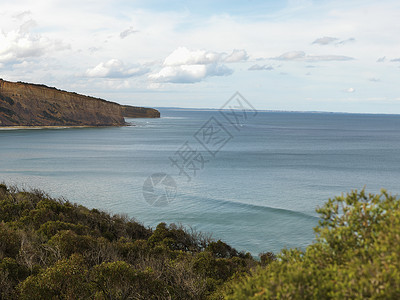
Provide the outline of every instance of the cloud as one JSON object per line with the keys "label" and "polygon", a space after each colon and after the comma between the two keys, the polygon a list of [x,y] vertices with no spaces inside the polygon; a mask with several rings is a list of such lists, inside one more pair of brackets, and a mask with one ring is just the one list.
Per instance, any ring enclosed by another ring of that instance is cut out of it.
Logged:
{"label": "cloud", "polygon": [[123,39],[127,37],[132,34],[137,33],[138,31],[133,29],[133,27],[131,27],[127,29],[120,33],[120,38]]}
{"label": "cloud", "polygon": [[355,40],[356,39],[352,37],[344,40],[340,40],[339,42],[339,39],[334,37],[330,37],[324,36],[326,37],[319,38],[315,40],[312,44],[327,45],[332,44],[339,45],[343,45],[350,42],[354,42]]}
{"label": "cloud", "polygon": [[355,89],[351,87],[346,89],[343,91],[349,93],[354,93],[355,91]]}
{"label": "cloud", "polygon": [[247,52],[244,50],[240,50],[236,49],[232,51],[232,53],[225,57],[223,58],[224,62],[231,63],[243,61],[247,60],[248,58]]}
{"label": "cloud", "polygon": [[222,59],[222,55],[223,54],[204,50],[198,50],[192,51],[185,47],[179,47],[168,56],[164,61],[164,66],[173,66],[188,65],[207,64],[216,63]]}
{"label": "cloud", "polygon": [[199,82],[208,77],[215,76],[227,76],[232,74],[233,70],[226,66],[225,63],[233,63],[248,60],[247,51],[235,49],[229,54],[203,50],[190,50],[185,47],[179,47],[168,56],[164,61],[162,69],[157,73],[149,75],[149,79],[158,82],[181,83],[194,83]]}
{"label": "cloud", "polygon": [[378,58],[376,62],[384,62],[386,58],[386,56],[385,56]]}
{"label": "cloud", "polygon": [[207,77],[214,76],[225,76],[232,75],[233,71],[224,65],[220,65],[214,64],[204,65],[199,64],[195,65],[191,65],[171,66],[165,67],[159,72],[155,74],[150,75],[149,78],[157,82],[180,83],[194,83],[199,82],[203,80]]}
{"label": "cloud", "polygon": [[39,34],[34,34],[30,32],[37,25],[35,21],[31,19],[21,24],[17,29],[6,32],[3,31],[0,35],[0,63],[4,63],[13,65],[21,62],[26,59],[38,57],[45,55],[49,51],[69,49],[71,47],[59,40],[55,40],[44,37]]}
{"label": "cloud", "polygon": [[91,47],[88,49],[90,53],[94,53],[99,51],[101,48],[97,47]]}
{"label": "cloud", "polygon": [[305,61],[309,62],[326,61],[344,61],[353,60],[354,58],[346,56],[336,55],[306,55],[304,51],[294,51],[290,52],[287,52],[277,57],[271,59],[287,61]]}
{"label": "cloud", "polygon": [[320,38],[319,38],[315,40],[312,44],[327,45],[332,43],[338,40],[338,38],[330,37],[325,37],[327,36]]}
{"label": "cloud", "polygon": [[308,55],[305,59],[305,60],[310,62],[315,61],[345,61],[354,60],[354,58],[346,56],[336,55]]}
{"label": "cloud", "polygon": [[380,79],[376,78],[369,78],[368,80],[372,82],[380,82]]}
{"label": "cloud", "polygon": [[204,50],[190,50],[185,47],[179,47],[168,56],[164,61],[164,66],[194,65],[199,64],[226,63],[231,63],[243,61],[247,60],[248,58],[247,52],[244,50],[239,50],[237,49],[233,50],[231,54],[221,53]]}
{"label": "cloud", "polygon": [[304,60],[304,59],[306,55],[304,51],[293,51],[291,52],[287,52],[277,57],[276,57],[272,59],[279,60],[289,61],[296,60]]}
{"label": "cloud", "polygon": [[270,66],[266,65],[262,65],[254,64],[256,65],[252,65],[248,70],[253,71],[257,71],[266,70],[271,71],[269,70],[274,70],[274,68],[273,67],[269,65]]}
{"label": "cloud", "polygon": [[85,76],[89,77],[108,78],[124,78],[138,76],[148,73],[150,70],[146,67],[128,67],[121,61],[117,59],[110,59],[109,61],[103,62],[99,64],[93,68],[86,70]]}
{"label": "cloud", "polygon": [[14,15],[13,18],[19,20],[24,19],[24,18],[29,16],[32,15],[31,11],[27,10],[28,11],[24,11],[20,13]]}
{"label": "cloud", "polygon": [[342,40],[336,43],[336,45],[343,45],[350,42],[354,42],[356,39],[352,37],[353,38],[349,38],[345,40]]}
{"label": "cloud", "polygon": [[389,60],[392,62],[400,62],[400,58],[396,58],[394,59]]}

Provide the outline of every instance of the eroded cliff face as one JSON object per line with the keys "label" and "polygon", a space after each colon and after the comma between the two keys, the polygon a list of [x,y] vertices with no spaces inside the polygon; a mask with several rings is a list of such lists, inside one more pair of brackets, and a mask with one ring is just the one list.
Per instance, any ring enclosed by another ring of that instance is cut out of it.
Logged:
{"label": "eroded cliff face", "polygon": [[158,118],[160,117],[160,113],[158,110],[150,108],[149,108],[130,106],[124,105],[126,106],[122,106],[122,112],[124,117],[129,118]]}
{"label": "eroded cliff face", "polygon": [[130,111],[129,117],[133,117],[133,111],[137,110],[137,117],[158,117],[150,114],[146,113],[148,109],[136,108],[129,109],[116,103],[97,98],[81,95],[52,88],[42,85],[9,82],[0,79],[0,126],[120,126],[125,125],[125,111]]}

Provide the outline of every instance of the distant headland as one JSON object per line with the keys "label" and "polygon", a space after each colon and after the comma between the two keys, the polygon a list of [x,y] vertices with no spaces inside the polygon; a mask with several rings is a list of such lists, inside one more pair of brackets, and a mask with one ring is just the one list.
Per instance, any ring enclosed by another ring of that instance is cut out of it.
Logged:
{"label": "distant headland", "polygon": [[0,79],[0,127],[23,126],[122,126],[126,125],[124,117],[131,118],[160,118],[160,112],[155,109],[123,105],[98,98],[82,95],[72,92],[63,91],[55,88],[43,85],[20,82],[11,82]]}

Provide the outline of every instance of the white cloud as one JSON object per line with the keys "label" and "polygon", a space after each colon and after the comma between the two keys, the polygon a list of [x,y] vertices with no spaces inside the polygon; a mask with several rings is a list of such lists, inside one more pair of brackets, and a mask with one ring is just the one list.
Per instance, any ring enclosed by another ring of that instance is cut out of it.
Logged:
{"label": "white cloud", "polygon": [[336,43],[336,45],[343,45],[348,43],[355,42],[356,40],[356,39],[352,37],[353,38],[349,38],[345,40],[342,40]]}
{"label": "white cloud", "polygon": [[233,50],[231,54],[221,53],[204,50],[190,50],[185,47],[179,47],[174,51],[166,58],[164,62],[164,66],[194,65],[198,64],[202,64],[223,63],[221,62],[230,63],[244,61],[248,59],[247,51],[237,49]]}
{"label": "white cloud", "polygon": [[208,64],[215,63],[221,60],[223,54],[204,50],[196,50],[192,51],[185,47],[179,47],[168,56],[164,61],[164,66],[174,66],[187,65]]}
{"label": "white cloud", "polygon": [[149,78],[157,82],[180,83],[194,83],[199,82],[203,80],[207,77],[214,76],[226,76],[231,75],[234,71],[223,65],[211,64],[205,65],[198,64],[194,65],[169,66],[165,67],[155,74],[150,74]]}
{"label": "white cloud", "polygon": [[149,68],[140,66],[136,67],[130,67],[126,66],[123,62],[117,59],[111,59],[106,62],[102,62],[93,68],[86,70],[85,76],[89,77],[112,78],[124,78],[143,75],[149,72]]}
{"label": "white cloud", "polygon": [[315,61],[343,61],[354,60],[354,58],[348,56],[336,55],[307,55],[305,59],[305,60],[310,62]]}
{"label": "white cloud", "polygon": [[327,36],[320,38],[319,38],[315,40],[312,44],[327,45],[332,43],[338,40],[338,38],[330,37],[325,37]]}
{"label": "white cloud", "polygon": [[271,71],[269,70],[274,70],[274,68],[272,66],[268,65],[261,65],[255,64],[248,68],[248,70],[253,71],[257,71],[266,70]]}
{"label": "white cloud", "polygon": [[38,24],[33,20],[28,20],[20,25],[18,28],[7,32],[3,31],[0,35],[0,62],[13,65],[26,59],[38,57],[45,55],[47,52],[55,50],[61,50],[68,49],[70,45],[66,45],[59,40],[53,40],[31,32],[33,28]]}
{"label": "white cloud", "polygon": [[248,56],[246,51],[244,50],[240,50],[236,49],[232,51],[232,53],[225,57],[223,58],[224,62],[230,63],[244,61],[248,59]]}
{"label": "white cloud", "polygon": [[378,78],[373,78],[375,77],[367,79],[372,82],[380,82],[380,79]]}
{"label": "white cloud", "polygon": [[304,60],[304,59],[306,55],[304,51],[290,51],[292,52],[287,52],[277,57],[276,57],[272,59],[281,60]]}
{"label": "white cloud", "polygon": [[24,18],[29,16],[32,15],[31,11],[27,10],[25,11],[24,11],[20,13],[15,14],[13,17],[15,19],[19,20],[24,19]]}
{"label": "white cloud", "polygon": [[332,45],[330,44],[338,45],[342,45],[346,44],[350,42],[354,42],[355,40],[356,39],[352,37],[344,40],[339,40],[339,38],[324,36],[326,37],[319,38],[315,40],[314,41],[312,44],[327,45]]}
{"label": "white cloud", "polygon": [[204,50],[190,50],[185,47],[179,47],[168,56],[164,61],[162,69],[157,73],[149,75],[149,79],[158,82],[181,83],[192,83],[199,82],[208,77],[215,76],[227,76],[232,74],[233,70],[223,64],[226,63],[233,63],[247,60],[248,56],[246,50],[233,50],[231,54],[221,53]]}
{"label": "white cloud", "polygon": [[98,47],[91,47],[88,49],[90,53],[94,53],[99,51],[101,49]]}
{"label": "white cloud", "polygon": [[351,87],[344,90],[344,91],[348,93],[354,93],[355,91],[355,89]]}
{"label": "white cloud", "polygon": [[132,34],[137,33],[138,31],[133,29],[133,27],[131,27],[127,29],[120,33],[120,38],[123,39],[127,37]]}
{"label": "white cloud", "polygon": [[291,61],[305,61],[309,62],[324,61],[342,61],[353,60],[354,58],[346,56],[336,55],[308,55],[303,51],[294,51],[290,52],[287,52],[277,57],[271,58],[276,60]]}
{"label": "white cloud", "polygon": [[386,58],[386,56],[384,56],[379,58],[378,57],[377,62],[384,62]]}

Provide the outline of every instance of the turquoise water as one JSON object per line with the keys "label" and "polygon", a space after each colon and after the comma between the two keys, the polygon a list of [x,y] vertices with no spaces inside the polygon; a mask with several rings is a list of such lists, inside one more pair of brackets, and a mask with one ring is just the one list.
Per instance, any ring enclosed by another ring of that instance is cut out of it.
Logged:
{"label": "turquoise water", "polygon": [[[100,208],[110,212],[127,214],[148,226],[154,226],[162,221],[169,223],[182,223],[202,232],[211,233],[215,239],[221,239],[241,250],[249,251],[255,255],[263,251],[278,251],[285,247],[306,247],[314,238],[313,227],[319,222],[314,209],[331,197],[365,187],[370,192],[377,192],[384,187],[394,194],[400,194],[400,115],[360,115],[352,114],[259,112],[255,117],[250,117],[237,129],[216,111],[162,109],[162,119],[129,119],[133,126],[117,128],[105,128],[0,130],[0,181],[26,188],[41,188],[57,198],[61,196],[89,207]],[[176,183],[176,196],[169,197],[170,205],[159,207],[151,206],[142,195],[143,184],[148,176],[161,172],[170,175]],[[221,141],[215,140],[214,150],[222,145],[214,156],[203,147],[211,147],[200,140],[203,136],[202,126],[213,116],[223,127],[226,139]],[[176,159],[185,145],[198,152],[185,152],[198,155],[204,159],[204,165],[198,160],[196,175],[192,169],[186,177],[169,159]]]}

